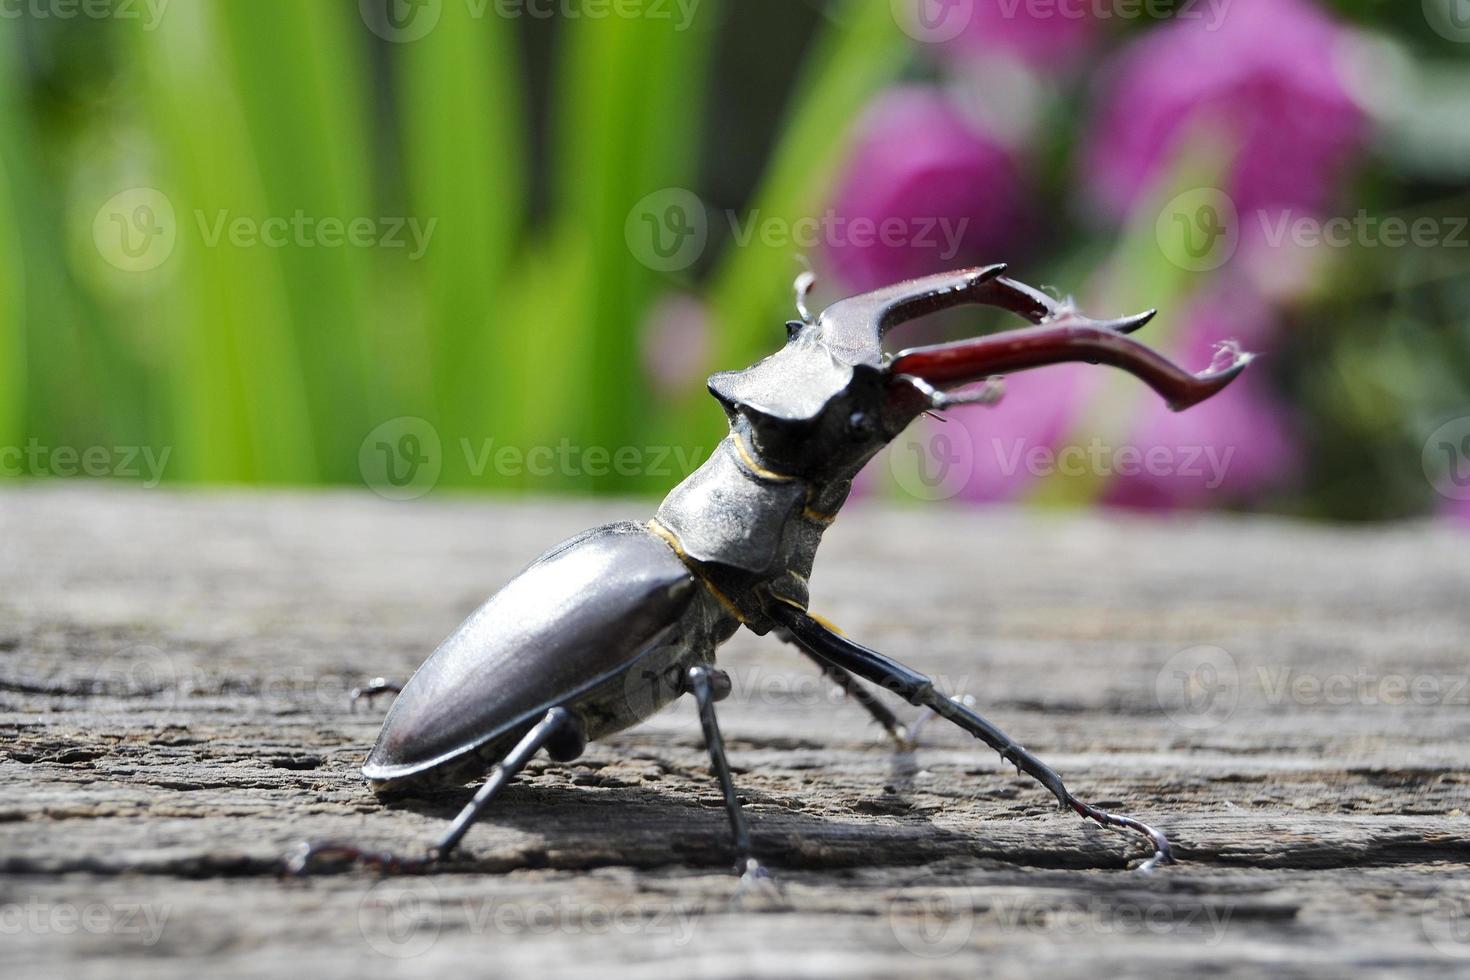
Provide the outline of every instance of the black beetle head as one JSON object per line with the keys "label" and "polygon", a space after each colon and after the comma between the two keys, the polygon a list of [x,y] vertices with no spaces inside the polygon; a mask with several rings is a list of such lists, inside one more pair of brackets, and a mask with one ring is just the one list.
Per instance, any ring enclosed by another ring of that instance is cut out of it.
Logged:
{"label": "black beetle head", "polygon": [[807,325],[795,320],[788,327],[789,339],[785,347],[747,369],[718,373],[709,379],[710,392],[722,403],[734,426],[747,432],[761,458],[775,470],[816,479],[849,477],[903,428],[885,416],[889,380],[876,339],[871,349],[854,358],[853,351],[829,344],[821,324]]}

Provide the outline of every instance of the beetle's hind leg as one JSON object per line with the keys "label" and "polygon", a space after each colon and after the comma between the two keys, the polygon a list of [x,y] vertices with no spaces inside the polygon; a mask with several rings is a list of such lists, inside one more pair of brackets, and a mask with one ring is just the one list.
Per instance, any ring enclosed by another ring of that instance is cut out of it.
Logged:
{"label": "beetle's hind leg", "polygon": [[286,861],[286,872],[297,876],[308,874],[315,860],[343,860],[362,864],[387,873],[422,872],[443,859],[456,847],[470,827],[506,786],[543,747],[547,747],[555,759],[567,760],[579,756],[586,743],[581,723],[571,711],[561,707],[549,709],[545,715],[492,770],[472,799],[462,810],[442,837],[422,855],[408,856],[369,850],[346,842],[332,841],[305,843]]}
{"label": "beetle's hind leg", "polygon": [[696,700],[706,745],[711,761],[712,773],[720,784],[732,830],[736,872],[740,874],[742,891],[773,884],[772,877],[753,855],[749,827],[734,785],[722,735],[719,728],[714,708],[714,703],[729,694],[730,688],[729,680],[722,672],[703,666],[692,666],[685,675],[685,686]]}
{"label": "beetle's hind leg", "polygon": [[371,707],[377,697],[386,694],[396,694],[401,693],[403,686],[397,683],[388,681],[385,677],[375,677],[362,686],[354,688],[349,692],[349,702],[350,710],[356,712],[359,701],[366,700]]}
{"label": "beetle's hind leg", "polygon": [[806,650],[838,667],[899,694],[915,706],[926,707],[965,730],[1000,753],[1001,757],[1043,784],[1068,809],[1105,826],[1133,831],[1147,837],[1155,853],[1138,868],[1142,872],[1173,861],[1169,842],[1163,833],[1134,818],[1113,814],[1073,797],[1058,774],[988,721],[962,703],[937,691],[930,678],[896,661],[848,639],[826,627],[804,611],[793,607],[781,607],[775,615]]}
{"label": "beetle's hind leg", "polygon": [[890,709],[848,672],[823,659],[806,648],[787,629],[779,629],[775,634],[784,641],[791,644],[813,661],[826,677],[834,683],[845,695],[867,711],[874,721],[882,727],[899,752],[912,751],[918,734],[918,724],[911,728],[904,725]]}

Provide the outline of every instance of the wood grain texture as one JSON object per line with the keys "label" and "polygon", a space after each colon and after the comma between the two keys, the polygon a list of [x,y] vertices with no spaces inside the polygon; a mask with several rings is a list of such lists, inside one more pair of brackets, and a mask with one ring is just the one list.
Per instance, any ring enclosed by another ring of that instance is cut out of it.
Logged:
{"label": "wood grain texture", "polygon": [[1081,797],[1163,825],[1181,862],[1147,877],[1126,870],[1144,854],[1137,840],[1083,824],[961,732],[930,724],[916,753],[899,754],[790,647],[743,633],[721,652],[736,689],[719,711],[760,854],[781,878],[785,899],[733,901],[726,825],[689,702],[562,765],[539,760],[466,839],[462,859],[434,876],[384,880],[356,871],[291,882],[277,878],[277,859],[301,838],[350,837],[377,846],[414,850],[442,829],[469,791],[382,805],[356,774],[384,708],[349,712],[345,692],[371,675],[406,676],[463,616],[543,548],[588,525],[647,513],[649,504],[388,503],[360,494],[242,496],[40,486],[0,491],[0,909],[0,969],[7,977],[392,976],[750,976],[1024,976],[1253,974],[1266,963],[1285,975],[1464,975],[1470,968],[1470,567],[1464,539],[1431,524],[1348,530],[1244,519],[1151,520],[853,506],[833,530],[817,565],[813,606],[860,640],[929,672],[1051,763]]}

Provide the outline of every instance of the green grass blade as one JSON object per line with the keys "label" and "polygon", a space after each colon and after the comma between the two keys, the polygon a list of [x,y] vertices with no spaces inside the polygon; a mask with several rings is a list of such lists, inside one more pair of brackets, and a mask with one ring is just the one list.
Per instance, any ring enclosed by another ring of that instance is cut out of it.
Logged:
{"label": "green grass blade", "polygon": [[[753,202],[752,211],[790,226],[798,219],[821,209],[850,143],[851,134],[843,131],[842,121],[857,119],[868,100],[897,77],[909,59],[911,41],[899,28],[888,3],[850,0],[844,13],[834,17],[824,34],[817,38],[785,128]],[[771,347],[791,309],[791,284],[800,269],[792,248],[764,245],[757,237],[744,247],[732,247],[722,260],[712,283],[711,302],[719,326],[717,344],[719,363],[729,366],[742,364]]]}
{"label": "green grass blade", "polygon": [[[12,203],[13,187],[4,154],[0,154],[0,447],[20,446],[23,440],[27,385],[22,284],[24,280],[23,254],[20,245]],[[10,144],[19,134],[11,98],[18,86],[12,70],[10,38],[4,36],[0,41],[0,75],[5,89],[0,94],[0,141]],[[6,469],[0,466],[0,476],[6,476]]]}
{"label": "green grass blade", "polygon": [[[248,3],[219,3],[220,34],[229,51],[239,101],[259,171],[262,199],[273,216],[374,223],[374,241],[382,238],[382,216],[373,206],[368,160],[366,34],[356,11],[346,5],[277,0],[252,0]],[[323,477],[335,481],[357,480],[356,461],[360,441],[373,426],[372,393],[381,389],[369,346],[373,306],[369,289],[374,277],[374,246],[350,243],[332,246],[309,240],[293,242],[279,252],[295,343],[299,352]]]}
{"label": "green grass blade", "polygon": [[[554,194],[556,233],[574,253],[586,257],[586,278],[577,284],[581,313],[565,325],[564,368],[573,378],[573,438],[582,444],[613,451],[642,441],[648,408],[643,398],[638,330],[648,306],[667,281],[630,252],[625,232],[630,213],[647,195],[669,188],[692,188],[703,115],[703,91],[716,8],[706,2],[686,30],[673,20],[644,16],[570,22],[558,78],[558,170]],[[659,479],[610,474],[575,477],[571,484],[580,488],[627,491]]]}
{"label": "green grass blade", "polygon": [[[526,147],[529,138],[512,21],[489,12],[479,17],[473,4],[444,3],[439,22],[425,37],[396,46],[401,92],[398,106],[412,215],[433,228],[426,253],[414,263],[426,296],[423,313],[438,425],[447,450],[444,480],[449,483],[483,482],[464,467],[454,445],[501,434],[519,408],[505,399],[505,376],[515,368],[499,356],[512,331],[545,330],[550,325],[507,322],[503,314],[505,281],[526,221]],[[483,476],[484,484],[501,482],[490,469]]]}
{"label": "green grass blade", "polygon": [[240,103],[228,45],[223,41],[218,4],[193,3],[173,6],[154,32],[137,32],[137,50],[144,77],[143,97],[158,144],[171,165],[167,190],[177,225],[177,245],[156,303],[162,327],[170,331],[172,410],[176,420],[174,472],[183,478],[223,482],[312,482],[318,475],[300,358],[292,334],[289,305],[279,257],[273,249],[232,236],[228,226],[238,219],[260,222],[272,215],[254,163],[256,155]]}

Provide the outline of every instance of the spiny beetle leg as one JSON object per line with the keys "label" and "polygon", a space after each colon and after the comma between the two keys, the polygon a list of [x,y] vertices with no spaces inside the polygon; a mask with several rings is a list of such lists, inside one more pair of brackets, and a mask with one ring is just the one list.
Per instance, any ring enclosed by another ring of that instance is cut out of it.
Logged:
{"label": "spiny beetle leg", "polygon": [[[916,747],[923,732],[933,718],[938,717],[938,713],[933,708],[925,706],[919,716],[909,728],[911,740]],[[969,708],[973,708],[977,702],[971,695],[965,694],[955,697],[959,703]]]}
{"label": "spiny beetle leg", "polygon": [[[692,666],[685,675],[685,686],[696,700],[712,771],[721,787],[732,832],[736,871],[741,877],[740,895],[744,895],[752,889],[769,890],[774,879],[753,855],[749,828],[734,785],[714,707],[717,697],[715,677],[723,672],[704,666]],[[727,676],[724,684],[730,684]]]}
{"label": "spiny beetle leg", "polygon": [[999,752],[1004,759],[1037,780],[1056,796],[1063,806],[1102,825],[1136,832],[1146,837],[1155,851],[1138,869],[1145,872],[1173,861],[1170,845],[1163,833],[1135,819],[1112,814],[1077,799],[1066,788],[1058,774],[988,721],[961,703],[938,692],[928,677],[900,663],[831,631],[803,611],[792,607],[782,607],[774,613],[801,645],[811,652],[840,668],[897,693],[916,706],[928,707]]}
{"label": "spiny beetle leg", "polygon": [[557,707],[550,710],[491,771],[470,802],[465,806],[439,841],[422,856],[404,856],[388,852],[377,852],[339,841],[331,841],[303,844],[287,860],[285,866],[288,874],[300,877],[311,873],[314,859],[325,859],[357,863],[389,874],[422,872],[446,858],[485,809],[505,787],[543,747],[550,746],[558,758],[575,758],[584,742],[580,722],[565,708]]}
{"label": "spiny beetle leg", "polygon": [[896,749],[902,752],[912,751],[918,731],[905,726],[890,709],[848,672],[837,667],[810,651],[795,639],[787,629],[776,630],[778,638],[793,645],[813,661],[826,677],[839,687],[844,694],[866,710],[894,742]]}
{"label": "spiny beetle leg", "polygon": [[349,693],[350,709],[355,712],[359,701],[367,699],[370,708],[377,696],[390,693],[395,694],[402,692],[402,685],[390,682],[385,677],[375,677],[363,686],[352,689]]}

